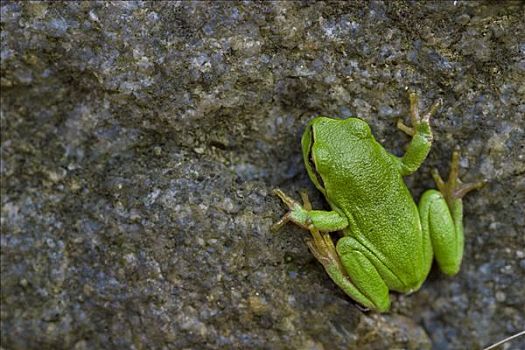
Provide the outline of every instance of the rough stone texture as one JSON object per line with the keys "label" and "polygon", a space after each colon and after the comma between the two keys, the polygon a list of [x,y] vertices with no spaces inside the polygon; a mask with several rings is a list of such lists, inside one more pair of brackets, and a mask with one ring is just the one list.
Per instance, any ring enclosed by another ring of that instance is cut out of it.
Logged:
{"label": "rough stone texture", "polygon": [[[304,2],[149,2],[1,2],[1,121],[2,125],[1,310],[2,349],[196,349],[245,348],[276,349],[395,348],[478,349],[524,328],[525,276],[525,119],[525,35],[522,2]],[[319,114],[343,117],[358,115],[369,122],[378,140],[398,155],[409,139],[394,128],[397,117],[408,113],[406,87],[420,92],[424,106],[441,97],[445,103],[432,123],[436,142],[424,167],[406,181],[416,197],[433,184],[428,170],[434,166],[445,172],[454,145],[463,147],[462,170],[467,181],[486,177],[491,183],[465,200],[466,251],[461,273],[449,279],[434,269],[421,290],[409,296],[392,294],[393,308],[390,314],[363,313],[333,284],[302,242],[308,233],[290,225],[274,236],[268,229],[286,210],[270,192],[276,185],[290,193],[308,187],[318,209],[326,205],[307,179],[300,155],[299,139],[306,121]],[[507,344],[507,349],[525,349],[524,337]]]}

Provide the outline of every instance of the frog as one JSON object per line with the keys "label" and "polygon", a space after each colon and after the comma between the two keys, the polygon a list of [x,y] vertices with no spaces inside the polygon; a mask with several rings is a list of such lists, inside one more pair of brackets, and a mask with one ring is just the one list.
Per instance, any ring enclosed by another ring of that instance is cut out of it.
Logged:
{"label": "frog", "polygon": [[[453,150],[448,178],[445,182],[435,168],[431,172],[437,188],[424,191],[417,205],[403,178],[414,173],[426,159],[433,141],[433,136],[430,121],[442,104],[441,98],[433,103],[426,113],[419,113],[419,97],[413,90],[409,95],[409,112],[411,125],[407,126],[400,117],[397,122],[397,128],[408,135],[411,139],[403,155],[397,156],[389,152],[375,139],[367,122],[357,117],[342,119],[320,116],[313,118],[307,125],[301,139],[302,153],[305,167],[310,179],[326,200],[331,210],[314,210],[305,190],[301,191],[302,204],[286,194],[279,188],[272,190],[290,210],[272,226],[272,231],[279,231],[289,221],[309,231],[311,235],[305,240],[308,248],[336,285],[365,310],[374,310],[381,313],[389,311],[391,305],[390,292],[409,294],[418,290],[427,278],[434,260],[445,275],[453,276],[459,272],[464,250],[463,211],[462,198],[469,192],[485,185],[486,179],[470,183],[463,183],[459,178],[460,147]],[[335,242],[331,236],[339,232]]]}

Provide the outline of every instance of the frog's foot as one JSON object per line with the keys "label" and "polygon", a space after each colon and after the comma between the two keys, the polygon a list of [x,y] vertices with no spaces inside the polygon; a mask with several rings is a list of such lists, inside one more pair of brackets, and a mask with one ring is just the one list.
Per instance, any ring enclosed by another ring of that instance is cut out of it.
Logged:
{"label": "frog's foot", "polygon": [[292,198],[285,194],[282,190],[278,189],[274,189],[273,193],[279,197],[288,207],[290,209],[288,213],[283,216],[279,221],[272,226],[271,230],[275,232],[278,230],[288,222],[290,221],[305,229],[310,230],[314,226],[311,218],[309,215],[309,211],[311,211],[312,207],[308,197],[305,190],[300,192],[303,201],[303,205],[296,201]]}
{"label": "frog's foot", "polygon": [[481,188],[487,183],[487,179],[472,183],[462,183],[459,177],[459,167],[460,149],[457,145],[452,155],[451,166],[448,178],[446,182],[441,178],[437,169],[432,169],[432,175],[439,190],[443,195],[449,206],[456,200],[463,198],[470,191]]}
{"label": "frog's foot", "polygon": [[433,103],[428,112],[421,116],[420,117],[418,104],[419,100],[418,95],[414,92],[409,92],[410,107],[410,111],[411,127],[405,125],[400,118],[397,122],[397,128],[401,130],[410,136],[414,136],[416,132],[416,128],[421,124],[428,125],[431,117],[436,113],[442,102],[440,99]]}
{"label": "frog's foot", "polygon": [[300,193],[303,203],[302,205],[287,195],[280,189],[276,189],[272,192],[280,197],[283,202],[290,208],[290,211],[281,218],[277,223],[272,226],[272,231],[277,231],[288,222],[291,221],[310,231],[312,238],[305,240],[310,250],[317,260],[322,263],[325,267],[334,265],[341,266],[333,241],[328,233],[319,231],[308,218],[302,221],[296,219],[304,217],[304,212],[312,210],[312,206],[306,191],[302,190]]}
{"label": "frog's foot", "polygon": [[306,239],[306,243],[314,256],[323,266],[327,271],[330,269],[335,268],[340,271],[344,271],[336,250],[335,246],[331,237],[328,232],[322,232],[315,228],[311,228],[310,231],[312,238]]}

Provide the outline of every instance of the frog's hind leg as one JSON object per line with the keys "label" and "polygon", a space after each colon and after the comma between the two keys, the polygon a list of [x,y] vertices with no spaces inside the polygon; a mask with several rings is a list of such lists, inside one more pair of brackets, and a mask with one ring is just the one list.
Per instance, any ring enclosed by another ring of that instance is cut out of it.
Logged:
{"label": "frog's hind leg", "polygon": [[[307,241],[310,251],[323,266],[330,277],[347,295],[365,307],[382,312],[389,310],[390,302],[387,287],[371,263],[364,255],[359,252],[345,256],[344,260],[340,260],[332,240],[328,233],[323,233],[313,229],[311,232],[314,238]],[[339,248],[339,242],[349,237],[342,237],[337,244]],[[347,270],[351,273],[353,277],[349,277]],[[367,283],[367,281],[378,281],[375,283]],[[376,292],[380,297],[376,298]]]}
{"label": "frog's hind leg", "polygon": [[[346,235],[337,242],[337,251],[344,269],[348,274],[347,279],[351,281],[352,287],[358,291],[352,292],[361,294],[366,300],[366,302],[360,301],[362,304],[372,308],[381,312],[387,311],[390,307],[389,288],[380,274],[370,259],[366,255],[366,249],[356,240],[352,237]],[[358,300],[349,291],[345,290],[346,293]]]}
{"label": "frog's hind leg", "polygon": [[459,179],[459,150],[455,149],[452,157],[451,168],[447,182],[444,182],[435,169],[432,173],[439,191],[433,190],[429,190],[424,193],[419,204],[419,210],[422,228],[424,234],[428,234],[431,240],[434,254],[440,268],[446,275],[455,275],[459,270],[463,254],[464,241],[463,226],[463,212],[462,197],[470,191],[482,187],[486,181],[464,184]]}
{"label": "frog's hind leg", "polygon": [[433,190],[427,190],[423,195],[419,203],[419,210],[423,234],[431,238],[434,255],[442,271],[448,275],[453,275],[458,272],[462,260],[464,240],[462,228],[462,211],[461,204],[456,204],[453,208],[449,208],[443,196],[439,191]]}

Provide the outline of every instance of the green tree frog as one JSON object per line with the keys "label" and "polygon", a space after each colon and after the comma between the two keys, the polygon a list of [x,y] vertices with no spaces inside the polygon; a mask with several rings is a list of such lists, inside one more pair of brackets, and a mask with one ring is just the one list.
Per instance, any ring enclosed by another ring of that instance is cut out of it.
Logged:
{"label": "green tree frog", "polygon": [[[418,109],[418,99],[416,93],[410,93],[410,108],[411,128],[399,120],[397,127],[412,137],[411,141],[404,155],[400,157],[390,154],[375,140],[367,123],[359,118],[350,118],[342,120],[319,116],[310,121],[302,137],[302,151],[306,169],[311,180],[326,199],[332,211],[313,210],[306,193],[302,192],[302,205],[278,189],[273,190],[291,210],[271,228],[277,230],[290,221],[310,231],[312,238],[306,240],[310,250],[336,284],[348,295],[366,308],[384,312],[390,308],[389,291],[408,293],[418,290],[428,275],[434,256],[442,272],[448,275],[455,275],[459,270],[463,253],[464,239],[462,223],[462,198],[467,192],[481,187],[486,181],[464,184],[458,179],[459,161],[459,150],[454,150],[448,180],[444,182],[436,170],[432,171],[438,190],[430,189],[423,194],[418,206],[414,201],[402,178],[416,171],[428,155],[433,138],[429,122],[439,107],[440,101],[433,104],[427,113],[420,116]],[[329,232],[341,231],[342,235],[335,246]]]}

